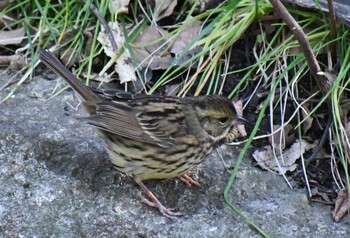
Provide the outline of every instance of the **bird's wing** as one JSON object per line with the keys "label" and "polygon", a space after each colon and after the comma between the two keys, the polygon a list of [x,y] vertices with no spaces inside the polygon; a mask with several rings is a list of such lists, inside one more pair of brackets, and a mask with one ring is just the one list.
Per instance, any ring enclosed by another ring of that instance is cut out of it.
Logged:
{"label": "bird's wing", "polygon": [[173,141],[180,137],[188,136],[189,134],[184,112],[184,106],[180,100],[181,99],[170,97],[165,97],[161,98],[157,97],[148,97],[145,101],[145,99],[134,100],[133,102],[137,103],[141,109],[137,116],[139,123],[143,130],[145,134],[157,141],[161,141],[164,143],[173,143]]}
{"label": "bird's wing", "polygon": [[161,98],[148,96],[146,97],[130,100],[121,101],[101,102],[96,104],[96,114],[84,119],[88,123],[100,129],[120,136],[139,141],[158,145],[164,147],[169,147],[173,145],[174,139],[188,134],[184,113],[182,111],[183,107],[179,99],[169,97]]}

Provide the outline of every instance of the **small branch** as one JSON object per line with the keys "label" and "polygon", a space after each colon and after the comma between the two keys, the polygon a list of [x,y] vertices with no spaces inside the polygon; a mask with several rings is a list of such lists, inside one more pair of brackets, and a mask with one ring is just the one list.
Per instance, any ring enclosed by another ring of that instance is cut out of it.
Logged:
{"label": "small branch", "polygon": [[[332,60],[334,65],[336,64],[337,56],[336,46],[337,46],[335,41],[334,40],[336,39],[337,35],[336,19],[333,4],[333,0],[327,0],[328,7],[329,11],[329,15],[330,33],[331,41],[334,41],[330,44],[329,48],[331,53]],[[331,70],[330,68],[329,70]]]}
{"label": "small branch", "polygon": [[311,73],[315,79],[318,86],[323,94],[324,96],[328,92],[332,85],[332,83],[327,78],[318,73],[321,72],[321,69],[314,54],[313,55],[312,49],[306,35],[303,31],[301,27],[291,15],[282,3],[278,0],[269,0],[278,14],[286,23],[289,28],[292,32],[295,37],[298,41],[303,52]]}
{"label": "small branch", "polygon": [[[99,12],[97,8],[95,7],[93,3],[91,3],[90,6],[90,8],[95,15],[99,20],[105,29],[110,41],[114,52],[117,53],[118,51],[118,47],[115,40],[111,30],[106,21]],[[87,0],[83,0],[83,3],[84,1],[87,5]]]}

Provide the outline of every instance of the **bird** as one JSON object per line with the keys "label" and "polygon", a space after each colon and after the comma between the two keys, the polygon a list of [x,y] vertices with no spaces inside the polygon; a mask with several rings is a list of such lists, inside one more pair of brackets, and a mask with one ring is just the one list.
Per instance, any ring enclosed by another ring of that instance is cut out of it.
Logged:
{"label": "bird", "polygon": [[241,115],[237,115],[235,108],[227,98],[217,95],[182,97],[133,94],[120,90],[94,88],[86,85],[69,71],[49,50],[39,49],[39,60],[65,80],[76,93],[86,112],[87,116],[80,119],[85,123],[93,126],[97,134],[105,143],[111,161],[116,169],[121,172],[132,175],[135,181],[142,189],[149,199],[142,198],[143,202],[150,206],[155,207],[166,217],[175,218],[184,214],[173,209],[165,207],[147,187],[144,183],[145,180],[179,178],[188,184],[198,185],[199,183],[190,177],[187,173],[201,163],[214,148],[228,140],[233,140],[241,136],[236,126],[245,124],[246,120]]}

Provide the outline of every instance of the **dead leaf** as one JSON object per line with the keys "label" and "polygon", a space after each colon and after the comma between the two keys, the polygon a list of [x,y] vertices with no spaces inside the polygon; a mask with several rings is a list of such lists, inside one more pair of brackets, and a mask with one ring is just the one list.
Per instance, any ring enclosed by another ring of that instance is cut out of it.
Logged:
{"label": "dead leaf", "polygon": [[[105,83],[109,83],[113,81],[114,80],[116,79],[109,77],[111,76],[105,75],[105,74],[101,76],[102,75],[92,73],[89,75],[89,79],[99,82]],[[87,78],[88,75],[85,73],[83,73],[83,77]]]}
{"label": "dead leaf", "polygon": [[195,21],[184,28],[184,30],[179,33],[175,40],[171,49],[171,53],[178,55],[183,52],[183,50],[187,48],[189,44],[193,41],[195,37],[197,37],[200,31],[203,24],[203,23],[199,21]]}
{"label": "dead leaf", "polygon": [[174,98],[177,94],[180,88],[180,85],[178,84],[171,84],[173,85],[166,84],[165,87],[165,95],[170,96],[174,96]]}
{"label": "dead leaf", "polygon": [[0,31],[0,45],[16,45],[21,43],[23,39],[26,39],[25,34],[24,28],[22,27],[19,28],[14,30],[4,31]]}
{"label": "dead leaf", "polygon": [[69,67],[80,61],[82,57],[81,56],[79,52],[74,48],[68,48],[63,51],[64,50],[62,50],[60,59],[62,63],[68,67]]}
{"label": "dead leaf", "polygon": [[85,42],[86,40],[85,51],[87,52],[91,52],[93,47],[94,37],[94,33],[93,33],[91,28],[89,29],[90,28],[86,29],[83,33],[84,37]]}
{"label": "dead leaf", "polygon": [[350,122],[347,118],[344,127],[345,125],[345,131],[347,138],[350,138]]}
{"label": "dead leaf", "polygon": [[11,69],[16,70],[22,69],[23,68],[27,66],[27,64],[23,56],[17,55],[9,55],[5,56],[0,56],[0,65],[9,65]]}
{"label": "dead leaf", "polygon": [[323,189],[318,187],[314,187],[316,188],[311,189],[311,193],[310,200],[316,202],[323,203],[321,204],[333,205],[334,203],[334,201],[333,203],[331,197],[333,194],[333,192],[325,191],[323,191]]}
{"label": "dead leaf", "polygon": [[309,111],[308,106],[309,105],[305,104],[302,106],[304,110],[300,110],[302,111],[302,115],[304,119],[303,126],[303,132],[306,133],[311,127],[314,119],[310,115],[310,109]]}
{"label": "dead leaf", "polygon": [[295,135],[290,133],[293,128],[292,125],[288,124],[285,124],[281,130],[281,125],[274,125],[273,128],[274,134],[268,138],[271,145],[273,144],[282,148],[283,149],[291,145],[295,140]]}
{"label": "dead leaf", "polygon": [[168,50],[169,46],[165,39],[158,41],[158,39],[169,33],[159,27],[151,25],[153,26],[148,26],[144,28],[133,42],[134,47],[133,48],[135,56],[142,68],[159,69],[167,69],[173,60]]}
{"label": "dead leaf", "polygon": [[[242,100],[238,100],[234,99],[233,101],[232,99],[232,103],[236,111],[239,116],[243,117],[243,102]],[[246,135],[247,137],[247,133],[245,129],[245,125],[238,125],[237,128],[241,136],[245,137]]]}
{"label": "dead leaf", "polygon": [[156,22],[165,17],[169,16],[173,13],[174,9],[177,4],[177,0],[155,0],[154,16],[153,18]]}
{"label": "dead leaf", "polygon": [[189,1],[191,5],[196,4],[197,4],[196,8],[196,12],[197,11],[201,13],[207,10],[212,9],[218,7],[221,3],[225,2],[221,0],[189,0]]}
{"label": "dead leaf", "polygon": [[111,0],[109,4],[109,10],[113,15],[115,14],[128,13],[128,7],[130,0]]}
{"label": "dead leaf", "polygon": [[[125,50],[118,58],[115,63],[115,71],[119,76],[120,83],[123,83],[137,80],[134,67],[128,50]],[[102,26],[102,30],[99,33],[98,37],[98,41],[103,45],[105,54],[114,60],[117,52],[114,52],[112,45],[106,32]],[[124,43],[124,37],[119,27],[118,22],[110,22],[109,25],[115,40],[119,49]],[[106,72],[106,67],[109,68],[112,62],[109,62],[101,72]]]}
{"label": "dead leaf", "polygon": [[10,2],[10,0],[4,0],[0,1],[0,10],[4,9]]}
{"label": "dead leaf", "polygon": [[333,219],[337,222],[350,210],[350,206],[349,193],[347,190],[348,189],[341,189],[338,194],[338,196],[335,203],[335,208],[333,212],[332,213]]}
{"label": "dead leaf", "polygon": [[283,151],[283,155],[280,155],[278,151],[275,153],[277,157],[275,157],[271,146],[266,146],[261,150],[256,150],[253,154],[254,159],[255,159],[261,168],[274,172],[281,175],[286,173],[288,171],[294,171],[297,167],[296,160],[300,158],[300,155],[313,148],[317,145],[315,144],[311,144],[304,140],[299,141],[298,139],[290,148]]}

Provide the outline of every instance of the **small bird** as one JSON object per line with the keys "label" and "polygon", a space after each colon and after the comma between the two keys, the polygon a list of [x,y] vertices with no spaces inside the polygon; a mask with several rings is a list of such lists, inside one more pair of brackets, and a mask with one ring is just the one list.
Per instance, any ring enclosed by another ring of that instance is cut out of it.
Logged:
{"label": "small bird", "polygon": [[244,118],[238,116],[231,102],[221,96],[203,96],[182,98],[167,96],[133,95],[120,90],[106,90],[94,88],[85,85],[68,70],[51,52],[41,49],[39,55],[40,60],[57,74],[64,78],[78,95],[86,112],[89,116],[82,119],[88,124],[94,126],[98,136],[104,140],[110,157],[113,164],[118,171],[132,175],[135,181],[151,200],[143,199],[146,204],[158,208],[163,215],[169,218],[182,215],[181,213],[165,207],[145,185],[142,181],[150,179],[163,179],[179,177],[188,184],[199,184],[185,173],[204,160],[209,153],[218,145],[228,140],[232,140],[240,136],[237,127],[245,122]]}

